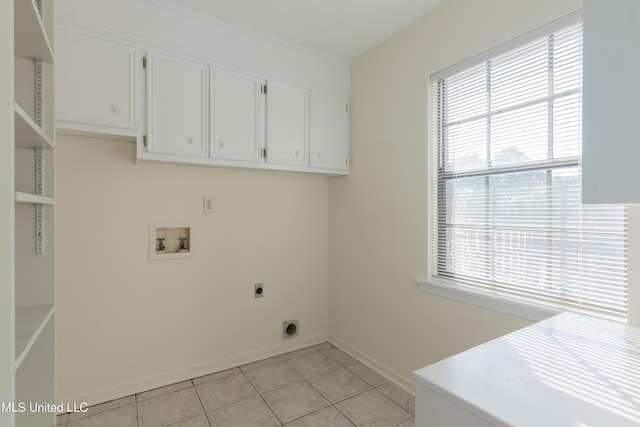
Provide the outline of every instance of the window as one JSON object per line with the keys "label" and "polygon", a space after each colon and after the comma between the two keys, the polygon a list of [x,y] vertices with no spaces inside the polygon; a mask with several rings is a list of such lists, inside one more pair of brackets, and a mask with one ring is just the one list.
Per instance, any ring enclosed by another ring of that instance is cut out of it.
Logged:
{"label": "window", "polygon": [[488,56],[474,65],[467,63],[433,77],[437,133],[437,141],[435,243],[432,276],[441,281],[510,298],[532,300],[541,303],[589,311],[621,318],[626,317],[626,211],[623,206],[581,205],[581,146],[582,24],[575,22],[569,26],[546,34],[513,49]]}

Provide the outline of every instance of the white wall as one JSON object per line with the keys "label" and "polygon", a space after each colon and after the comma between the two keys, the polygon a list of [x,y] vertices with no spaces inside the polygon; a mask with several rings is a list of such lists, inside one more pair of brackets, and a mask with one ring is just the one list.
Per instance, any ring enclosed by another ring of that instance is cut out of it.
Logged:
{"label": "white wall", "polygon": [[[63,136],[58,136],[56,213],[57,221],[57,399],[95,403],[230,367],[326,340],[328,331],[328,179],[323,175],[142,163],[136,166],[134,143]],[[57,20],[116,33],[155,50],[176,50],[262,74],[264,78],[282,78],[316,88],[348,93],[350,62],[223,23],[160,0],[56,0]],[[165,261],[148,261],[148,223],[182,220],[193,222],[196,259]],[[293,318],[300,319],[299,337],[282,341],[281,322]],[[202,196],[215,196],[217,206],[215,215],[202,214]],[[265,297],[253,299],[253,284],[265,283]]]}
{"label": "white wall", "polygon": [[[215,371],[326,340],[327,335],[328,207],[328,181],[324,175],[202,167],[147,163],[136,164],[134,143],[65,136],[57,137],[57,192],[56,196],[57,238],[57,400],[95,403]],[[150,222],[190,220],[195,228],[196,259],[148,261],[148,227]],[[294,318],[300,319],[300,336],[285,341],[281,339],[281,321]],[[203,195],[215,196],[216,214],[202,213]],[[253,299],[253,286],[257,281],[266,284],[263,299]]]}
{"label": "white wall", "polygon": [[[431,107],[428,95],[429,78],[431,74],[580,8],[580,0],[549,0],[539,1],[517,0],[451,0],[353,62],[351,74],[351,175],[330,181],[329,294],[329,331],[332,338],[346,344],[410,388],[412,371],[460,351],[529,324],[527,320],[423,293],[415,285],[413,277],[426,276],[428,203],[427,198],[427,154]],[[630,269],[633,265],[631,255],[639,239],[630,240]],[[636,298],[636,312],[640,311]]]}

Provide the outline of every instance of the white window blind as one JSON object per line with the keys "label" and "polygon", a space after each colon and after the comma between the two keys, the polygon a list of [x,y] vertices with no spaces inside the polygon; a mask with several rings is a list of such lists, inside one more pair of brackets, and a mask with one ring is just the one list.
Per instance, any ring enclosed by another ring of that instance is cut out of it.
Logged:
{"label": "white window blind", "polygon": [[437,150],[437,201],[433,274],[436,278],[472,286],[505,295],[529,298],[542,302],[585,310],[622,318],[626,317],[626,211],[623,206],[581,205],[581,146],[582,24],[576,23],[449,75],[440,74],[433,82],[436,96]]}

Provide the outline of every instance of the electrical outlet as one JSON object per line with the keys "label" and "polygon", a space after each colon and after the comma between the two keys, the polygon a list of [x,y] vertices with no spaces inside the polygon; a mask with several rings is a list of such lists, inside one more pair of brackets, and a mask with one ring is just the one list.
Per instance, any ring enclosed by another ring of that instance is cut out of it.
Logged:
{"label": "electrical outlet", "polygon": [[215,212],[215,208],[214,197],[212,196],[204,196],[203,199],[203,211],[204,213],[208,213],[210,214]]}
{"label": "electrical outlet", "polygon": [[264,287],[263,283],[257,283],[255,284],[254,285],[254,298],[261,298],[263,297]]}

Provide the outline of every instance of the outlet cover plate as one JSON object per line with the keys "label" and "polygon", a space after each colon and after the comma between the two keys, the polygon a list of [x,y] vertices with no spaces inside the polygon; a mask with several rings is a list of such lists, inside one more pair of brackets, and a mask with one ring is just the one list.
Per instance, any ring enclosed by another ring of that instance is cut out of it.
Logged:
{"label": "outlet cover plate", "polygon": [[215,211],[215,200],[213,196],[204,196],[203,199],[203,212],[207,214],[213,214]]}

